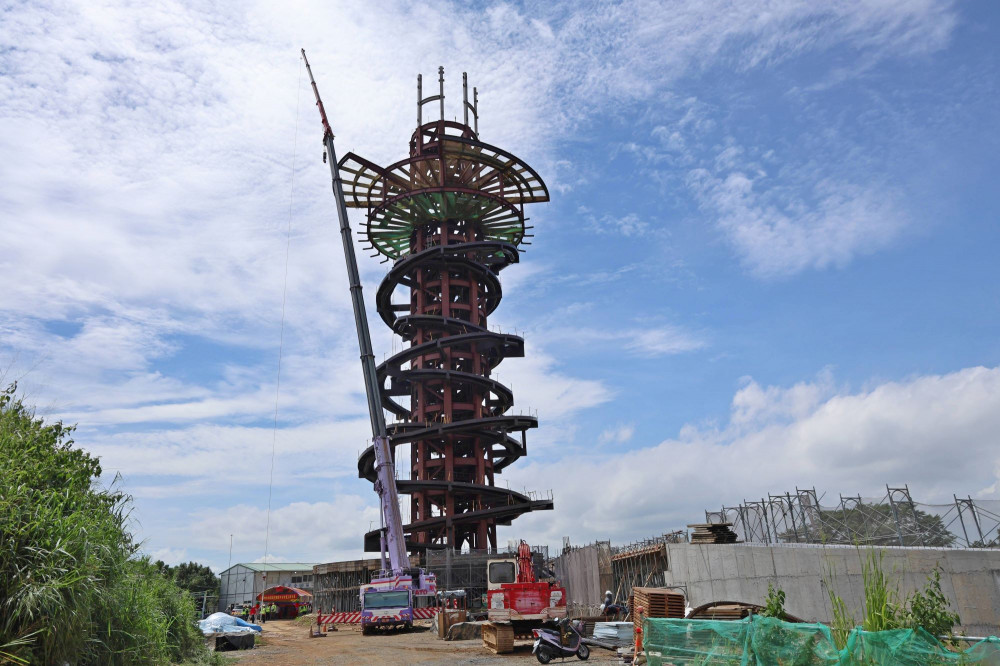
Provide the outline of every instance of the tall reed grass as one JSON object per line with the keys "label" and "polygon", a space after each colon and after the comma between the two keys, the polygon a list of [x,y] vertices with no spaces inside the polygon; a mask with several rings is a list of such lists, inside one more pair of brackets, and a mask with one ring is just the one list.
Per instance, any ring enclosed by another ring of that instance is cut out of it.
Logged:
{"label": "tall reed grass", "polygon": [[97,483],[101,473],[100,460],[73,446],[72,429],[60,423],[46,424],[17,398],[13,386],[0,393],[0,664],[155,664],[207,658],[195,622],[196,612],[193,600],[145,559],[137,556],[138,546],[126,525],[132,500],[113,483],[108,489]]}

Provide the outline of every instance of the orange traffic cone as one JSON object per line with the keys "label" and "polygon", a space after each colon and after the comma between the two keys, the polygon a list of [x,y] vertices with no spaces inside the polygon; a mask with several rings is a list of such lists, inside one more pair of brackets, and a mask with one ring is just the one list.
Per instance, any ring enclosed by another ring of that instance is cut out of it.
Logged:
{"label": "orange traffic cone", "polygon": [[633,659],[633,664],[642,650],[642,633],[643,635],[642,625],[644,609],[641,605],[635,609],[638,619],[638,623],[635,629],[635,639]]}

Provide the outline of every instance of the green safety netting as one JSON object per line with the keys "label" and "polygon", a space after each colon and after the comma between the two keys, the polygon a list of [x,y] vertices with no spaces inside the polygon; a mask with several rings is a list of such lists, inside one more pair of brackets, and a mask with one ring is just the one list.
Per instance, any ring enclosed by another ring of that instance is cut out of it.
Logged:
{"label": "green safety netting", "polygon": [[758,616],[752,616],[740,621],[695,620],[648,618],[643,622],[643,646],[650,666],[671,666],[713,664],[797,666],[828,665],[853,666],[881,664],[912,666],[955,664],[1000,664],[1000,639],[994,636],[976,643],[964,651],[952,651],[923,629],[905,629],[877,632],[867,632],[857,628],[852,631],[843,650],[838,650],[828,627],[822,624],[794,623]]}

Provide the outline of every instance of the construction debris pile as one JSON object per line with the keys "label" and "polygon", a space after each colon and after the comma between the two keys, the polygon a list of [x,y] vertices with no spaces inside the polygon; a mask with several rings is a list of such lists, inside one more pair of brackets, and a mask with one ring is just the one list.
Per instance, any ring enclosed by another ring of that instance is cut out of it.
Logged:
{"label": "construction debris pile", "polygon": [[690,524],[686,526],[692,529],[690,539],[690,543],[697,544],[721,544],[736,543],[738,539],[738,534],[731,529],[733,523],[704,523],[702,524]]}

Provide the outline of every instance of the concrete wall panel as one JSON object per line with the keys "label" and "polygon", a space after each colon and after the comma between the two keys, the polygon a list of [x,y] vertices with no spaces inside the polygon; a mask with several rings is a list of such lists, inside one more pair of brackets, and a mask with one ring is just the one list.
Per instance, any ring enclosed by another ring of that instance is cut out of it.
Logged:
{"label": "concrete wall panel", "polygon": [[[856,617],[861,618],[863,590],[862,569],[869,550],[864,548],[814,545],[700,544],[671,544],[667,546],[671,565],[666,574],[666,585],[686,586],[690,606],[723,599],[763,604],[769,582],[774,582],[785,591],[787,611],[806,620],[829,622],[831,613],[826,583],[830,583]],[[883,547],[885,568],[896,575],[901,596],[905,596],[923,587],[928,576],[937,564],[942,568],[942,590],[962,619],[962,626],[971,635],[997,634],[1000,615],[1000,549],[955,549]]]}

